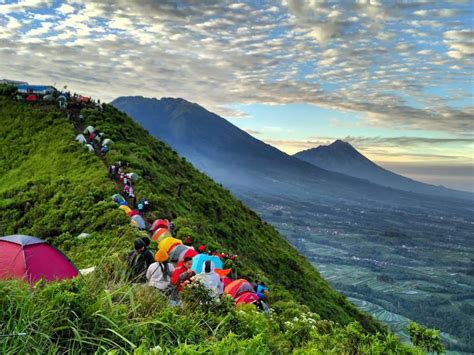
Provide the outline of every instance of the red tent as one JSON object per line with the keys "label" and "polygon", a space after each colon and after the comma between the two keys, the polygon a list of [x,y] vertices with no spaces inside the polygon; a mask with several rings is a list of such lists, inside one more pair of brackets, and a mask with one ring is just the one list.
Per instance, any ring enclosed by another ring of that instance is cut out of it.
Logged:
{"label": "red tent", "polygon": [[32,284],[43,278],[48,281],[60,280],[76,277],[79,273],[77,268],[57,249],[49,245],[44,241],[34,237],[22,235],[13,235],[0,238],[0,280],[3,279],[15,278],[24,279]]}
{"label": "red tent", "polygon": [[134,217],[132,216],[140,215],[138,210],[131,210],[131,211],[127,213],[129,217]]}
{"label": "red tent", "polygon": [[169,221],[165,219],[157,219],[159,220],[155,220],[152,225],[150,230],[153,234],[157,229],[162,228],[169,229]]}
{"label": "red tent", "polygon": [[258,295],[254,292],[245,292],[243,293],[235,299],[235,304],[247,303],[248,304],[254,303],[258,301],[259,299]]}
{"label": "red tent", "polygon": [[235,299],[245,292],[255,292],[254,287],[247,280],[243,279],[239,279],[232,282],[227,286],[225,288],[224,292],[227,294],[231,296]]}
{"label": "red tent", "polygon": [[34,94],[31,94],[27,96],[26,101],[31,102],[40,100],[39,99],[39,97],[38,96]]}

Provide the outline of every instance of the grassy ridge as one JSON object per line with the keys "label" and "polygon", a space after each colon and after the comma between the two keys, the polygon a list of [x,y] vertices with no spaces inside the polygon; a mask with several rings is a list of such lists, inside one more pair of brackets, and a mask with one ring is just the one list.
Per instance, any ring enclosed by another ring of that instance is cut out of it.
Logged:
{"label": "grassy ridge", "polygon": [[[216,248],[223,248],[240,256],[240,262],[236,267],[243,276],[258,278],[269,282],[273,294],[271,302],[277,309],[278,324],[248,310],[258,324],[246,333],[235,324],[216,333],[224,319],[231,317],[236,324],[240,315],[231,307],[222,313],[211,314],[195,305],[191,309],[178,310],[170,308],[163,303],[161,308],[140,315],[134,311],[151,300],[142,295],[153,291],[128,286],[120,277],[123,255],[140,232],[128,226],[128,220],[109,199],[116,190],[114,183],[109,179],[105,165],[73,140],[76,132],[61,112],[45,112],[0,96],[0,234],[25,233],[48,239],[60,247],[80,267],[99,265],[100,273],[60,285],[38,286],[29,300],[28,289],[16,282],[0,283],[0,316],[9,320],[2,331],[20,331],[33,321],[41,331],[26,343],[13,339],[1,345],[34,352],[34,342],[45,345],[51,341],[60,349],[75,347],[79,349],[136,349],[144,344],[140,332],[147,321],[165,316],[176,317],[172,332],[175,336],[164,340],[152,334],[146,341],[178,349],[185,342],[193,345],[187,350],[196,351],[205,346],[220,348],[222,341],[234,344],[237,339],[228,339],[229,332],[238,334],[239,341],[254,343],[265,352],[273,349],[302,350],[314,347],[315,334],[295,344],[283,334],[292,335],[287,320],[303,317],[310,310],[329,320],[346,326],[331,325],[330,329],[317,336],[351,332],[355,319],[373,333],[381,326],[359,311],[342,296],[331,289],[308,262],[301,256],[270,226],[263,223],[257,215],[163,144],[155,139],[126,116],[108,105],[103,112],[85,111],[86,123],[96,126],[116,142],[108,156],[111,161],[118,159],[126,160],[141,177],[136,187],[138,198],[144,196],[151,201],[153,210],[147,218],[167,217],[175,219],[179,233],[192,232],[195,241]],[[384,335],[364,336],[359,345],[368,350],[371,346],[401,348],[399,342]],[[194,339],[174,334],[180,329],[181,316],[195,327],[205,327],[203,322],[211,324]],[[92,336],[105,338],[104,344],[96,339],[88,343],[80,340],[86,330]],[[88,319],[96,319],[103,313],[111,324],[99,323],[93,326]],[[52,307],[58,309],[58,319],[50,319],[44,312]],[[89,238],[79,240],[75,237],[82,232],[92,233]],[[115,290],[121,296],[113,297],[104,289]],[[337,345],[327,343],[326,351]],[[212,344],[200,346],[208,338]],[[362,336],[361,328],[356,332]]]}

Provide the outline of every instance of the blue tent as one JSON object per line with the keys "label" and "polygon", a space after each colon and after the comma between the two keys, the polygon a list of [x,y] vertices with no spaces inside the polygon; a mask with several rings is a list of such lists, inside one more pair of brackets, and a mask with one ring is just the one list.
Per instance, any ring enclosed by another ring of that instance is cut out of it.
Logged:
{"label": "blue tent", "polygon": [[128,206],[128,202],[124,201],[120,201],[119,204],[120,206],[125,205],[123,206]]}
{"label": "blue tent", "polygon": [[221,260],[216,256],[212,256],[204,254],[197,254],[193,259],[193,263],[191,269],[192,270],[196,272],[197,274],[203,272],[204,265],[205,261],[210,260],[213,262],[216,269],[223,269],[223,265]]}
{"label": "blue tent", "polygon": [[146,229],[146,225],[144,220],[143,219],[140,215],[135,215],[131,217],[131,221],[136,223],[136,226],[140,229]]}

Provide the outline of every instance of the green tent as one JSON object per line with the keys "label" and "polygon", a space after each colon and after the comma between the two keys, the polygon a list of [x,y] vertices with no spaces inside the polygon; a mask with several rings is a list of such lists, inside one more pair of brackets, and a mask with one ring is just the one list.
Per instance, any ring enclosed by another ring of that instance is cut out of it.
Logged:
{"label": "green tent", "polygon": [[132,172],[133,173],[129,173],[125,175],[133,181],[137,181],[139,177],[137,174]]}
{"label": "green tent", "polygon": [[115,202],[116,199],[118,202],[126,202],[124,198],[124,197],[119,194],[114,194],[112,197],[112,198]]}
{"label": "green tent", "polygon": [[55,100],[54,96],[50,94],[48,94],[44,96],[43,99],[45,101],[51,102]]}

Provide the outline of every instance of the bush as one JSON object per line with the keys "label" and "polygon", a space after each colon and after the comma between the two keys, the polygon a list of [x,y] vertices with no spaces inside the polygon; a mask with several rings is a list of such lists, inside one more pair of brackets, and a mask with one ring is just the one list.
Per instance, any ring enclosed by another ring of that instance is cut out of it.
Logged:
{"label": "bush", "polygon": [[439,330],[432,329],[428,329],[414,322],[410,322],[407,329],[411,340],[414,345],[428,352],[443,353],[445,350],[441,342]]}

